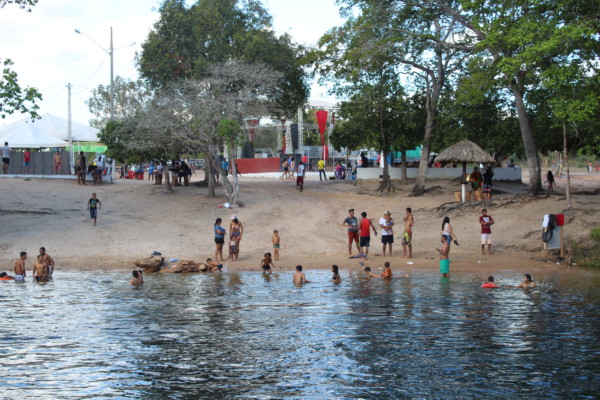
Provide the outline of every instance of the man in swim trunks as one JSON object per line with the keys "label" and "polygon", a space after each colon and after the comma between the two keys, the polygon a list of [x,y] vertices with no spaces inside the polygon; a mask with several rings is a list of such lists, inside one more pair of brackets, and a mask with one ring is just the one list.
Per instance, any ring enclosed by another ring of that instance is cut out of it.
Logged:
{"label": "man in swim trunks", "polygon": [[414,225],[414,219],[411,208],[406,208],[406,214],[403,220],[405,221],[405,227],[402,240],[403,250],[403,258],[407,258],[407,247],[408,249],[408,258],[412,260],[412,229]]}
{"label": "man in swim trunks", "polygon": [[354,214],[355,209],[349,209],[349,216],[343,221],[341,225],[348,228],[348,246],[349,256],[352,257],[352,246],[353,240],[356,244],[356,247],[359,255],[361,254],[359,246],[358,221]]}
{"label": "man in swim trunks", "polygon": [[492,254],[491,249],[492,240],[491,235],[491,227],[494,223],[493,218],[487,214],[487,210],[482,208],[482,215],[478,218],[481,226],[481,254],[485,256],[485,245],[487,242],[488,248],[488,254],[490,255]]}
{"label": "man in swim trunks", "polygon": [[375,236],[377,236],[377,232],[373,224],[372,220],[367,218],[367,213],[363,211],[361,214],[362,218],[360,222],[359,234],[360,238],[359,247],[360,245],[362,259],[367,260],[369,245],[370,247],[370,230],[372,229]]}
{"label": "man in swim trunks", "polygon": [[62,165],[62,156],[58,150],[54,156],[53,155],[54,172],[57,176],[61,171]]}
{"label": "man in swim trunks", "polygon": [[20,258],[16,261],[14,266],[15,280],[17,282],[24,282],[26,275],[25,265],[25,261],[27,257],[27,253],[23,251],[23,252],[20,253]]}
{"label": "man in swim trunks", "polygon": [[48,276],[52,276],[54,268],[54,261],[51,256],[49,256],[46,252],[46,251],[45,247],[41,247],[40,246],[39,253],[42,257],[42,263],[43,261],[46,265],[48,269]]}
{"label": "man in swim trunks", "polygon": [[42,262],[42,256],[38,254],[36,262],[34,262],[32,273],[33,273],[34,281],[46,281],[48,278],[48,269],[45,263]]}

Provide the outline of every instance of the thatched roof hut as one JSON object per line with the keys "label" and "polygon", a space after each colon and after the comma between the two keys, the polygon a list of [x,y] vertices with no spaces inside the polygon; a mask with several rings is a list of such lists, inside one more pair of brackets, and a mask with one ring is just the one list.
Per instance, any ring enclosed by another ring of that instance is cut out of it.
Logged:
{"label": "thatched roof hut", "polygon": [[470,162],[483,163],[494,163],[495,159],[475,143],[469,140],[463,140],[449,147],[441,152],[436,156],[435,160],[441,162],[458,163],[462,163],[463,167],[463,180],[466,175],[466,163]]}
{"label": "thatched roof hut", "polygon": [[465,163],[469,162],[484,163],[491,163],[495,162],[493,157],[476,144],[468,140],[463,140],[449,147],[436,156],[435,160],[441,162],[459,163],[460,162]]}

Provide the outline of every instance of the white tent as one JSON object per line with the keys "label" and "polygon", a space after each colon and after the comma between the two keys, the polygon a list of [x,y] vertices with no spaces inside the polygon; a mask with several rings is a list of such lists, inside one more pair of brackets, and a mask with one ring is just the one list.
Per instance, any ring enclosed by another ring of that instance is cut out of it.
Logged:
{"label": "white tent", "polygon": [[0,143],[4,144],[6,141],[11,148],[30,148],[53,147],[63,147],[68,146],[68,142],[62,140],[46,133],[26,129],[12,130],[7,135],[4,129],[0,129],[0,135],[5,135],[0,137]]}
{"label": "white tent", "polygon": [[[21,142],[18,139],[19,135],[35,137],[39,134],[50,136],[66,141],[69,141],[68,124],[68,120],[48,113],[41,115],[41,119],[32,120],[28,118],[22,119],[0,129],[0,137],[11,136],[14,143]],[[99,142],[98,136],[99,130],[88,126],[84,124],[72,121],[72,138],[73,142]],[[58,146],[44,146],[39,145],[30,147],[60,147]],[[15,144],[12,147],[22,147]]]}

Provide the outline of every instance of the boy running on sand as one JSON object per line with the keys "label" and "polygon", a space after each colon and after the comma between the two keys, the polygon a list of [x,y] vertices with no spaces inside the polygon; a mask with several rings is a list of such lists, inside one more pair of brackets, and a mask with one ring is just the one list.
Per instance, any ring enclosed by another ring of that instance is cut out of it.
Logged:
{"label": "boy running on sand", "polygon": [[279,261],[280,238],[278,232],[278,230],[274,230],[272,238],[272,243],[274,251],[273,257],[274,256],[274,261]]}
{"label": "boy running on sand", "polygon": [[403,252],[403,258],[407,258],[407,246],[408,248],[408,258],[412,260],[412,228],[414,225],[414,217],[412,213],[412,208],[406,208],[406,214],[403,220],[405,221],[405,227],[403,236],[402,240]]}
{"label": "boy running on sand", "polygon": [[23,251],[23,252],[20,253],[20,258],[16,261],[14,266],[15,280],[17,282],[24,282],[24,280],[26,276],[25,265],[25,261],[27,258],[27,253]]}
{"label": "boy running on sand", "polygon": [[97,212],[97,210],[101,208],[101,204],[100,200],[96,197],[96,193],[92,193],[92,197],[90,198],[88,202],[87,209],[89,210],[91,219],[93,219],[94,223],[94,226],[96,226]]}
{"label": "boy running on sand", "polygon": [[261,267],[263,271],[263,274],[266,274],[267,272],[271,274],[272,272],[271,265],[273,268],[277,267],[273,264],[272,259],[272,257],[270,252],[265,252],[264,257],[261,261]]}
{"label": "boy running on sand", "polygon": [[293,281],[295,285],[301,285],[305,283],[309,283],[311,282],[306,279],[305,275],[302,271],[302,266],[300,265],[296,265],[296,270],[293,275]]}

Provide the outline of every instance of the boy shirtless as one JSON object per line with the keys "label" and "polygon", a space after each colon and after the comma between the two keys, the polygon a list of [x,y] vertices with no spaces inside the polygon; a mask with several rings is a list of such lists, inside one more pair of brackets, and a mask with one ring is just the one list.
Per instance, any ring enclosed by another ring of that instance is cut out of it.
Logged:
{"label": "boy shirtless", "polygon": [[16,261],[14,266],[15,280],[17,282],[24,282],[24,280],[26,276],[25,265],[25,261],[27,257],[27,253],[25,252],[21,252],[20,254],[20,258]]}
{"label": "boy shirtless", "polygon": [[272,238],[272,241],[274,252],[273,256],[275,261],[279,261],[280,238],[278,232],[278,230],[274,230]]}
{"label": "boy shirtless", "polygon": [[306,279],[305,275],[302,271],[302,266],[300,265],[296,265],[296,270],[293,275],[293,281],[295,285],[301,285],[305,283],[309,283],[311,282]]}
{"label": "boy shirtless", "polygon": [[237,246],[234,238],[230,238],[229,247],[229,254],[227,259],[231,259],[233,261],[237,261],[239,252],[238,246]]}
{"label": "boy shirtless", "polygon": [[402,240],[403,252],[403,258],[407,258],[407,246],[408,248],[408,258],[412,260],[412,228],[414,225],[414,219],[411,208],[406,208],[406,214],[403,219],[405,222],[405,227],[403,236]]}
{"label": "boy shirtless", "polygon": [[42,260],[42,255],[38,255],[37,257],[37,261],[35,262],[34,263],[32,272],[34,277],[33,281],[44,281],[48,280],[48,268],[44,262]]}
{"label": "boy shirtless", "polygon": [[54,168],[54,172],[57,176],[61,171],[62,165],[62,156],[60,152],[58,150],[55,155],[53,157]]}
{"label": "boy shirtless", "polygon": [[375,274],[371,272],[371,268],[367,266],[367,267],[364,268],[365,274],[366,276],[370,278],[374,277],[378,278],[381,276],[376,274]]}
{"label": "boy shirtless", "polygon": [[264,254],[264,257],[261,262],[261,267],[263,271],[263,274],[266,274],[268,271],[271,275],[272,271],[271,267],[275,268],[275,265],[273,264],[271,254],[268,252]]}
{"label": "boy shirtless", "polygon": [[206,263],[208,267],[208,272],[222,272],[223,265],[220,263],[216,261],[212,261],[211,257],[206,260]]}
{"label": "boy shirtless", "polygon": [[52,276],[54,268],[54,261],[46,252],[45,247],[40,247],[39,252],[42,257],[42,262],[45,263],[48,269],[48,276]]}
{"label": "boy shirtless", "polygon": [[390,264],[389,262],[385,262],[384,264],[384,268],[382,273],[381,276],[382,279],[391,279],[393,276],[390,266]]}
{"label": "boy shirtless", "polygon": [[142,285],[144,282],[143,278],[143,274],[142,270],[133,270],[132,273],[132,277],[130,281],[130,284],[135,286]]}

